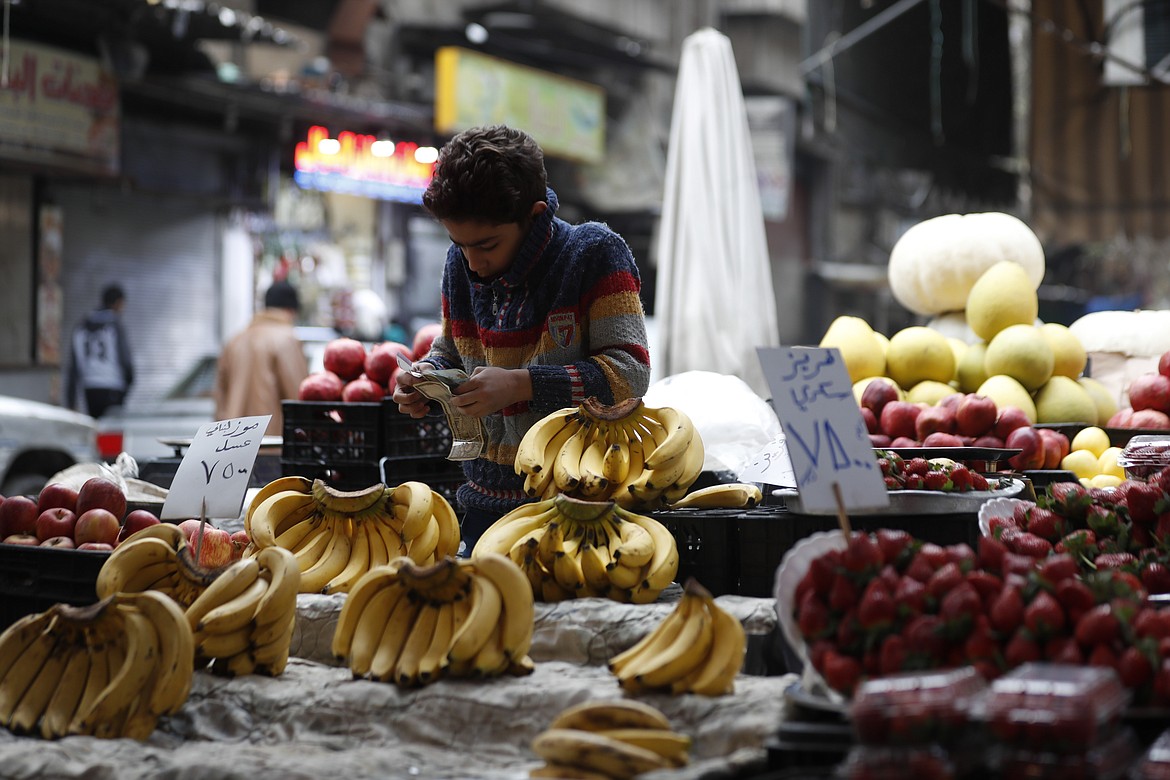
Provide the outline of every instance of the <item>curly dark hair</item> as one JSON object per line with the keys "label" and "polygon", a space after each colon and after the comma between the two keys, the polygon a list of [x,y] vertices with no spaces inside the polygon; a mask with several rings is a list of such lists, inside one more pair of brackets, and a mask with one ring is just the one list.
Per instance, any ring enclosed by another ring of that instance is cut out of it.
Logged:
{"label": "curly dark hair", "polygon": [[542,150],[532,137],[521,131],[501,125],[466,130],[452,138],[440,151],[433,177],[422,198],[423,205],[436,220],[481,220],[493,224],[518,223],[527,225],[534,202],[546,200],[547,177]]}

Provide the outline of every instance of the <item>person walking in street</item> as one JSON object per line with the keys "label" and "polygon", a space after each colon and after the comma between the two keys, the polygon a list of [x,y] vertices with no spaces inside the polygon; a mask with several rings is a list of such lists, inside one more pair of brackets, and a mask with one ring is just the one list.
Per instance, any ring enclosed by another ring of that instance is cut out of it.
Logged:
{"label": "person walking in street", "polygon": [[93,311],[73,330],[71,342],[71,357],[66,382],[66,404],[69,408],[81,410],[80,397],[84,397],[84,411],[96,418],[103,416],[110,408],[122,405],[134,379],[134,370],[129,342],[121,320],[126,295],[118,284],[110,284],[102,291],[101,308]]}
{"label": "person walking in street", "polygon": [[[488,448],[480,458],[463,463],[467,482],[458,489],[457,500],[463,510],[462,535],[469,553],[479,536],[499,517],[528,500],[514,466],[518,444],[532,424],[556,410],[579,404],[591,396],[608,405],[646,393],[651,369],[638,270],[626,241],[605,225],[594,221],[573,225],[557,217],[558,198],[547,182],[542,150],[531,136],[512,128],[497,126],[467,130],[451,139],[442,149],[422,204],[447,231],[451,240],[441,283],[441,333],[415,367],[420,371],[460,368],[471,376],[454,391],[453,404],[465,414],[483,419]],[[427,400],[411,387],[414,379],[401,371],[393,398],[402,412],[418,418],[427,414]]]}
{"label": "person walking in street", "polygon": [[228,341],[219,357],[214,395],[216,420],[269,414],[273,415],[266,430],[267,435],[281,435],[283,431],[282,400],[296,399],[300,384],[309,373],[303,347],[293,328],[300,308],[297,289],[288,281],[277,281],[265,292],[265,308],[255,315],[249,325]]}

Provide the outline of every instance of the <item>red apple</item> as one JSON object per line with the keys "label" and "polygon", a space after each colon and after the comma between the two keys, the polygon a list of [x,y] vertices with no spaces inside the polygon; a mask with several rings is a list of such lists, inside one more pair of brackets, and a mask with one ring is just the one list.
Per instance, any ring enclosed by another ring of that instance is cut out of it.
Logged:
{"label": "red apple", "polygon": [[1158,373],[1166,377],[1170,377],[1170,351],[1163,353],[1160,357],[1157,364],[1157,369]]}
{"label": "red apple", "polygon": [[915,423],[918,416],[922,411],[922,407],[906,401],[890,401],[882,409],[879,419],[882,432],[895,439],[902,437],[914,439],[916,435]]}
{"label": "red apple", "polygon": [[27,496],[8,496],[0,506],[0,534],[4,537],[27,534],[35,536],[36,521],[39,514],[36,501]]}
{"label": "red apple", "polygon": [[223,566],[231,562],[234,547],[230,535],[225,531],[207,523],[201,535],[197,529],[190,536],[189,547],[192,557],[198,552],[198,564],[204,568],[213,569]]}
{"label": "red apple", "polygon": [[74,530],[77,520],[77,516],[72,510],[62,507],[57,507],[44,510],[38,515],[35,525],[35,534],[41,542],[54,537],[63,536],[72,539],[74,535]]}
{"label": "red apple", "polygon": [[931,434],[938,432],[950,434],[954,432],[956,423],[954,410],[946,406],[937,405],[922,409],[915,419],[915,437],[923,441]]}
{"label": "red apple", "polygon": [[1152,409],[1142,409],[1134,411],[1127,427],[1143,429],[1170,429],[1170,416],[1158,410]]}
{"label": "red apple", "polygon": [[959,434],[978,438],[993,430],[998,418],[998,410],[994,401],[989,397],[979,394],[972,393],[963,395],[956,410],[956,430]]}
{"label": "red apple", "polygon": [[343,380],[337,375],[330,371],[313,372],[301,382],[298,391],[298,399],[304,401],[341,401],[344,384]]}
{"label": "red apple", "polygon": [[1002,439],[1006,440],[1011,431],[1017,428],[1031,426],[1031,421],[1024,412],[1020,408],[1012,406],[1005,406],[999,413],[994,429],[994,435]]}
{"label": "red apple", "polygon": [[76,546],[76,550],[91,551],[99,551],[108,552],[114,549],[113,545],[103,542],[84,542]]}
{"label": "red apple", "polygon": [[1044,451],[1044,462],[1041,468],[1046,469],[1058,469],[1063,459],[1070,452],[1070,440],[1062,433],[1053,429],[1039,428],[1038,431],[1042,439]]}
{"label": "red apple", "polygon": [[374,347],[367,354],[364,366],[365,374],[372,380],[385,387],[399,369],[397,358],[400,354],[408,361],[413,362],[413,354],[411,348],[398,342],[388,341]]}
{"label": "red apple", "polygon": [[[79,518],[91,509],[98,508],[107,510],[118,522],[126,514],[127,500],[122,488],[116,483],[104,477],[92,477],[83,484],[78,493],[77,506],[76,512]],[[114,539],[110,538],[109,543],[113,543]]]}
{"label": "red apple", "polygon": [[955,435],[944,431],[936,431],[930,433],[922,439],[922,447],[959,447],[964,446],[962,439]]}
{"label": "red apple", "polygon": [[129,512],[123,521],[117,540],[119,544],[126,539],[144,528],[154,525],[159,524],[161,521],[154,513],[144,509],[136,509]]}
{"label": "red apple", "polygon": [[34,534],[14,534],[8,536],[3,539],[3,543],[20,545],[37,546],[40,542]]}
{"label": "red apple", "polygon": [[380,402],[386,394],[383,386],[363,375],[347,383],[343,388],[341,400],[345,402]]}
{"label": "red apple", "polygon": [[971,446],[985,448],[1000,449],[1004,449],[1004,440],[992,434],[988,434],[975,438],[972,442]]}
{"label": "red apple", "polygon": [[902,436],[898,436],[890,442],[889,447],[894,449],[905,448],[916,448],[921,446],[921,442],[912,437]]}
{"label": "red apple", "polygon": [[233,547],[232,552],[232,560],[238,560],[242,557],[244,550],[250,542],[247,532],[242,529],[235,532],[230,535]]}
{"label": "red apple", "polygon": [[1005,440],[1005,447],[1009,449],[1021,449],[1021,452],[1009,458],[1008,462],[1015,470],[1033,470],[1043,468],[1045,456],[1043,440],[1037,429],[1030,426],[1025,426],[1014,429],[1010,432]]}
{"label": "red apple", "polygon": [[323,356],[323,363],[325,370],[332,372],[346,382],[355,379],[363,373],[366,357],[366,351],[364,346],[361,342],[351,338],[339,338],[331,341],[326,345]]}
{"label": "red apple", "polygon": [[1126,428],[1131,427],[1130,422],[1134,412],[1132,408],[1128,407],[1123,407],[1113,414],[1106,423],[1106,427],[1113,428]]}
{"label": "red apple", "polygon": [[109,510],[101,507],[94,507],[84,512],[77,518],[73,536],[74,540],[79,546],[87,542],[98,542],[112,545],[116,544],[120,528],[119,518]]}
{"label": "red apple", "polygon": [[1136,377],[1131,383],[1128,390],[1128,395],[1132,409],[1136,412],[1146,409],[1152,409],[1165,413],[1170,412],[1170,376],[1165,376],[1159,373],[1148,373]]}
{"label": "red apple", "polygon": [[76,513],[77,509],[78,491],[70,486],[63,483],[51,483],[42,488],[37,499],[38,514],[53,508],[64,508]]}
{"label": "red apple", "polygon": [[899,400],[899,391],[892,381],[882,378],[876,378],[868,382],[862,392],[860,400],[860,406],[871,410],[876,417],[880,418],[881,412],[885,405],[892,401]]}
{"label": "red apple", "polygon": [[952,412],[957,412],[958,407],[966,396],[966,394],[960,392],[956,392],[943,397],[935,405],[950,408]]}
{"label": "red apple", "polygon": [[887,434],[871,433],[869,437],[872,446],[876,448],[886,448],[892,446],[892,440]]}
{"label": "red apple", "polygon": [[440,323],[429,323],[420,327],[416,332],[413,338],[412,345],[412,353],[415,360],[422,359],[430,350],[434,339],[442,333],[442,327]]}
{"label": "red apple", "polygon": [[871,434],[880,433],[880,428],[876,416],[872,410],[864,406],[859,409],[866,427],[867,433]]}
{"label": "red apple", "polygon": [[54,536],[46,539],[41,542],[39,546],[48,547],[54,547],[64,549],[75,549],[75,542],[69,536]]}

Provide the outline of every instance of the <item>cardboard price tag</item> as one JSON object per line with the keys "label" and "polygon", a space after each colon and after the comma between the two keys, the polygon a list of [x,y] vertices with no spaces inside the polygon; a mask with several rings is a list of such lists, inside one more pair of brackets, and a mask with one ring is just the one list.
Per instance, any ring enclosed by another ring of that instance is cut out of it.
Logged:
{"label": "cardboard price tag", "polygon": [[206,517],[233,518],[240,516],[254,464],[271,414],[213,422],[203,425],[194,436],[178,467],[160,516],[163,520]]}
{"label": "cardboard price tag", "polygon": [[773,406],[783,426],[802,504],[807,512],[838,512],[838,495],[845,510],[888,507],[889,498],[864,421],[852,392],[852,385],[838,350],[834,348],[761,348],[757,352],[772,395]]}
{"label": "cardboard price tag", "polygon": [[746,481],[755,482],[782,487],[797,487],[796,479],[787,447],[786,437],[782,434],[767,444],[740,472],[739,479]]}

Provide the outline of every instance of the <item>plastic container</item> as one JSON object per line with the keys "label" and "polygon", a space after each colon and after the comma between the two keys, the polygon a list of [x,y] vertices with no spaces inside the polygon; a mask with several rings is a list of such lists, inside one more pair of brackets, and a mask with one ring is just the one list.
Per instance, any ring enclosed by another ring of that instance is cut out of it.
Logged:
{"label": "plastic container", "polygon": [[1118,456],[1117,462],[1125,471],[1127,478],[1143,480],[1170,465],[1170,434],[1164,435],[1138,435],[1133,437]]}
{"label": "plastic container", "polygon": [[980,719],[984,721],[992,738],[1008,745],[1016,745],[1035,750],[1050,750],[1080,753],[1111,736],[1118,730],[1121,715],[1131,698],[1113,668],[1043,663],[1027,663],[995,680],[977,708]]}
{"label": "plastic container", "polygon": [[384,409],[383,420],[383,435],[382,454],[391,458],[414,457],[446,457],[451,451],[452,435],[448,419],[443,415],[431,415],[421,418],[414,418],[400,412],[395,404]]}
{"label": "plastic container", "polygon": [[26,615],[42,611],[57,603],[85,606],[97,602],[96,581],[99,571],[111,553],[103,551],[73,550],[24,545],[0,544],[0,630]]}
{"label": "plastic container", "polygon": [[738,536],[736,540],[738,580],[737,593],[742,596],[761,597],[771,597],[773,593],[776,571],[784,555],[795,542],[791,514],[782,506],[771,505],[757,507],[743,512],[738,519]]}
{"label": "plastic container", "polygon": [[1139,746],[1132,732],[1123,728],[1104,741],[1080,752],[1058,752],[1019,746],[1012,747],[1000,746],[991,751],[990,762],[1000,780],[1118,780],[1125,777],[1139,753]]}
{"label": "plastic container", "polygon": [[323,479],[338,489],[347,490],[361,489],[378,482],[378,461],[383,456],[382,423],[384,403],[358,403],[291,401],[281,402],[284,415],[281,460],[281,472],[283,476],[295,475]]}
{"label": "plastic container", "polygon": [[850,713],[859,742],[868,745],[910,745],[931,743],[950,744],[963,735],[969,722],[969,712],[973,703],[986,692],[988,686],[983,678],[973,667],[968,666],[950,670],[926,672],[908,672],[866,680],[857,690],[850,706]]}
{"label": "plastic container", "polygon": [[1130,776],[1134,780],[1170,780],[1170,729],[1160,734],[1141,757],[1134,766]]}
{"label": "plastic container", "polygon": [[691,575],[716,596],[738,593],[736,550],[739,517],[743,511],[738,509],[680,509],[648,513],[651,517],[664,525],[675,538],[679,553],[678,582],[685,582]]}
{"label": "plastic container", "polygon": [[836,776],[840,780],[947,780],[964,776],[947,751],[936,745],[929,745],[913,747],[880,747],[859,745],[851,749],[843,762],[839,765]]}
{"label": "plastic container", "polygon": [[459,487],[466,479],[460,462],[449,460],[445,457],[431,456],[429,457],[382,458],[379,463],[379,480],[388,486],[393,487],[408,481],[417,481],[428,485],[435,492],[443,496],[453,507],[457,508],[456,494]]}

